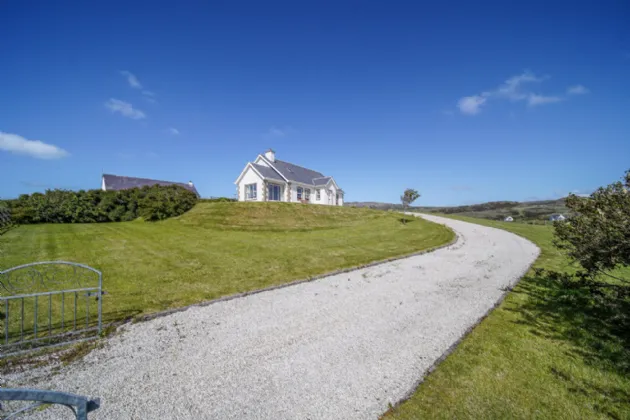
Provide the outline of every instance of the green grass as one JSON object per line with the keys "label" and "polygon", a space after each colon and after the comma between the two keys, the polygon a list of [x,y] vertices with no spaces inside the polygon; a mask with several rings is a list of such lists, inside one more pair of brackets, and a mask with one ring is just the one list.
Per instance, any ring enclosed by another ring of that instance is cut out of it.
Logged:
{"label": "green grass", "polygon": [[[21,226],[0,236],[0,269],[36,261],[63,260],[83,263],[103,271],[105,296],[103,302],[104,322],[111,322],[213,299],[227,295],[254,290],[341,269],[439,246],[452,240],[453,232],[443,226],[416,219],[406,224],[401,223],[400,214],[381,212],[373,210],[283,203],[201,203],[180,217],[153,223],[135,222],[97,224],[54,224]],[[47,302],[40,302],[40,322],[47,326]],[[13,315],[18,312],[18,307],[9,309]],[[55,308],[61,304],[54,302]]]}
{"label": "green grass", "polygon": [[[630,311],[628,299],[614,299],[609,296],[594,296],[587,291],[568,288],[544,274],[538,275],[532,270],[507,297],[504,302],[467,336],[457,348],[419,387],[410,399],[386,414],[384,418],[403,419],[436,418],[562,418],[567,419],[590,418],[630,418],[630,327],[627,315]],[[553,228],[548,226],[507,223],[460,217],[453,218],[504,229],[520,235],[537,244],[543,251],[533,267],[562,272],[574,272],[568,260],[552,246]],[[630,278],[630,270],[618,273]]]}

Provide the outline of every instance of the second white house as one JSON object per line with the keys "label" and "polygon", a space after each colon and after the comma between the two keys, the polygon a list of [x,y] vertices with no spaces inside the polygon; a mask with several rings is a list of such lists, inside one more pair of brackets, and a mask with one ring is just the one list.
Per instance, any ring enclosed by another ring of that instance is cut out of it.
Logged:
{"label": "second white house", "polygon": [[264,154],[258,155],[254,161],[247,164],[235,182],[237,186],[237,196],[239,201],[272,201],[295,202],[342,206],[343,204],[344,193],[331,176],[325,176],[319,172],[276,159],[274,151],[270,149]]}

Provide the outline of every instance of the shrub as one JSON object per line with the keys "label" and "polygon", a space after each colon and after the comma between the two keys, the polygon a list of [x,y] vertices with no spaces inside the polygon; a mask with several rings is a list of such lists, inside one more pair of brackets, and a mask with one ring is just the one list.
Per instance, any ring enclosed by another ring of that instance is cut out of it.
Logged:
{"label": "shrub", "polygon": [[192,208],[197,201],[197,196],[192,192],[178,186],[160,186],[156,185],[119,191],[85,190],[76,191],[60,190],[48,190],[44,193],[24,194],[15,199],[6,202],[11,211],[13,222],[19,224],[52,223],[94,223],[128,221],[141,217],[150,221],[160,220],[180,215]]}
{"label": "shrub", "polygon": [[589,274],[606,273],[620,267],[630,267],[630,171],[626,171],[623,182],[617,182],[605,187],[601,187],[587,198],[579,197],[572,194],[566,199],[566,205],[572,212],[572,217],[568,220],[554,223],[556,239],[556,245],[567,252],[568,256],[579,264]]}

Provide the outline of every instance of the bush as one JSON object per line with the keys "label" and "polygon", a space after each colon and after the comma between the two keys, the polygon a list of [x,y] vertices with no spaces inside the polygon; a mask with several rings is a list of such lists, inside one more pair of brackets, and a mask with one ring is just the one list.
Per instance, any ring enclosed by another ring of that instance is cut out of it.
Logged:
{"label": "bush", "polygon": [[579,264],[589,274],[605,273],[620,267],[630,267],[630,171],[626,171],[623,183],[619,182],[600,188],[587,198],[579,197],[572,194],[566,199],[566,205],[572,212],[572,217],[568,220],[554,223],[556,239],[556,245],[567,252],[568,256]]}
{"label": "bush", "polygon": [[192,208],[197,201],[197,196],[192,192],[178,186],[160,186],[157,185],[118,191],[86,190],[75,191],[61,190],[48,190],[44,193],[25,194],[14,200],[9,200],[5,203],[10,207],[13,222],[17,224],[58,223],[95,223],[128,221],[141,217],[149,221],[161,220],[180,215]]}

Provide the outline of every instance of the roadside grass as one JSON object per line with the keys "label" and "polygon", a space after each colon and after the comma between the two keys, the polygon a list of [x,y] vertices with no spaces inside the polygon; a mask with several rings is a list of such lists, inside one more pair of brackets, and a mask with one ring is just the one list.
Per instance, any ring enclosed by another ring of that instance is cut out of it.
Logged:
{"label": "roadside grass", "polygon": [[[553,228],[548,226],[508,223],[454,216],[447,217],[507,230],[529,239],[541,248],[541,254],[530,271],[506,298],[503,303],[472,331],[448,357],[431,373],[410,398],[384,415],[385,419],[450,418],[608,418],[621,419],[630,418],[630,303],[627,297],[579,288],[570,288],[549,276],[548,271],[571,273],[575,270],[566,257],[553,247]],[[617,274],[630,278],[630,270],[620,270]],[[536,268],[548,270],[540,273]]]}
{"label": "roadside grass", "polygon": [[[0,268],[7,268],[30,262],[64,260],[87,264],[103,272],[103,288],[107,293],[103,298],[103,322],[107,323],[214,299],[219,297],[263,288],[435,247],[451,241],[454,235],[448,228],[419,219],[407,224],[401,223],[399,214],[363,209],[282,203],[199,203],[185,215],[164,221],[149,223],[139,221],[119,223],[23,225],[0,236]],[[48,307],[40,307],[39,316],[46,318]],[[9,327],[19,329],[16,319]],[[11,309],[12,314],[18,313],[19,308]],[[55,309],[61,304],[54,300]]]}

